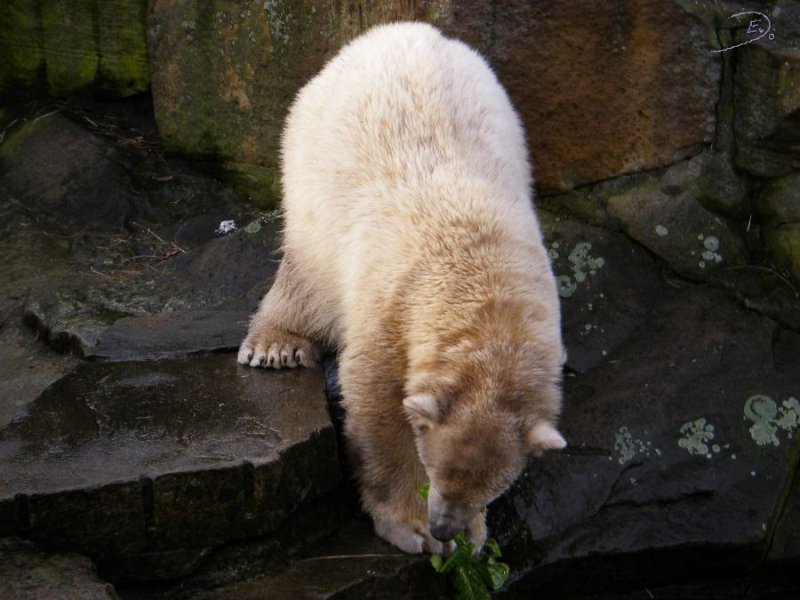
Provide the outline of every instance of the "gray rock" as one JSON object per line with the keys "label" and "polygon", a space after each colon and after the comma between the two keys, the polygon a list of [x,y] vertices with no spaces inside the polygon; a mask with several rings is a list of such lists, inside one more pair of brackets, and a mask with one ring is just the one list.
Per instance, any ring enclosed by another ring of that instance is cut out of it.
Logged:
{"label": "gray rock", "polygon": [[[140,269],[131,274],[115,267],[64,277],[60,286],[37,285],[32,288],[26,302],[25,312],[27,320],[45,333],[49,342],[58,349],[71,349],[85,357],[106,357],[119,360],[187,355],[205,351],[227,350],[238,345],[244,334],[243,325],[267,288],[278,263],[274,253],[278,240],[275,224],[266,224],[256,233],[239,232],[212,240],[195,249],[179,253],[159,263],[159,270]],[[136,330],[135,323],[144,324],[154,335],[160,328],[159,339],[152,338],[143,346],[144,330]],[[165,330],[160,324],[169,324]]]}
{"label": "gray rock", "polygon": [[790,272],[796,282],[800,282],[800,222],[772,226],[765,229],[764,235],[767,246],[779,266],[780,267]]}
{"label": "gray rock", "polygon": [[743,241],[724,220],[703,208],[689,191],[682,191],[675,195],[661,189],[650,187],[632,189],[625,194],[608,198],[608,214],[617,219],[624,231],[638,242],[663,259],[680,274],[691,279],[701,280],[717,269],[746,264],[747,252]]}
{"label": "gray rock", "polygon": [[666,193],[674,195],[686,191],[705,208],[712,212],[731,218],[742,218],[748,216],[751,211],[748,186],[744,178],[736,173],[730,158],[723,154],[706,151],[689,160],[676,163],[667,169],[661,181],[661,187]]}
{"label": "gray rock", "polygon": [[94,565],[88,558],[72,554],[64,554],[45,551],[33,544],[16,538],[0,539],[0,597],[11,600],[27,600],[79,598],[83,600],[119,600],[112,585],[98,579]]}
{"label": "gray rock", "polygon": [[31,402],[45,389],[74,368],[79,362],[75,356],[57,354],[44,343],[36,340],[36,332],[24,327],[17,311],[10,313],[8,321],[0,326],[0,427],[7,425],[15,415]]}
{"label": "gray rock", "polygon": [[106,142],[85,133],[84,130],[57,112],[51,112],[29,121],[12,131],[9,137],[0,147],[0,186],[5,187],[13,199],[35,213],[42,221],[62,227],[88,228],[105,232],[121,232],[132,210],[132,194],[125,169],[118,164],[118,153]]}
{"label": "gray rock", "polygon": [[800,173],[794,173],[783,177],[770,180],[760,192],[756,200],[759,213],[765,216],[771,221],[778,224],[796,223],[800,222]]}
{"label": "gray rock", "polygon": [[84,357],[118,361],[143,360],[180,357],[189,354],[236,349],[246,334],[250,314],[244,311],[201,311],[178,311],[142,317],[128,317],[117,320],[111,326],[104,329],[97,344],[86,348]]}
{"label": "gray rock", "polygon": [[800,560],[800,481],[796,478],[793,484],[785,490],[786,494],[784,506],[770,533],[771,539],[769,550],[768,560],[779,567],[785,567]]}
{"label": "gray rock", "polygon": [[445,592],[445,578],[435,573],[425,557],[404,554],[375,537],[369,524],[361,521],[350,521],[336,536],[306,552],[279,574],[249,577],[244,580],[192,595],[198,600],[220,600],[231,598],[246,600],[268,600],[274,598],[289,600],[401,600],[409,598],[443,599],[450,597]]}
{"label": "gray rock", "polygon": [[188,360],[84,365],[49,388],[0,432],[0,535],[23,535],[59,546],[80,549],[108,569],[137,574],[138,579],[173,577],[193,570],[208,550],[229,540],[275,531],[298,507],[333,491],[341,481],[336,442],[324,399],[325,382],[320,370],[271,372],[239,367],[230,354]]}
{"label": "gray rock", "polygon": [[[212,178],[197,175],[186,166],[149,152],[151,142],[127,137],[126,121],[110,110],[76,121],[58,113],[39,118],[22,117],[24,125],[16,127],[0,147],[3,161],[0,170],[0,253],[3,257],[0,284],[9,296],[0,298],[0,310],[15,314],[23,304],[25,317],[55,349],[85,356],[100,356],[116,352],[116,360],[137,357],[132,348],[143,340],[125,322],[105,336],[104,331],[122,318],[144,318],[178,311],[184,314],[175,316],[171,343],[142,350],[141,356],[175,356],[234,347],[233,337],[242,337],[239,313],[252,312],[277,268],[278,222],[270,215],[261,215]],[[237,220],[239,230],[225,236],[217,231],[222,220]],[[203,330],[213,322],[219,335],[203,336]],[[117,143],[95,131],[101,129],[117,135]],[[219,317],[226,314],[232,319],[226,326]],[[94,350],[102,340],[104,348]]]}
{"label": "gray rock", "polygon": [[[737,54],[734,87],[734,132],[736,140],[736,162],[743,169],[761,177],[775,177],[785,175],[800,167],[800,134],[800,105],[796,91],[800,83],[800,61],[796,50],[800,42],[800,5],[790,0],[778,0],[768,12],[771,30],[759,40],[736,49]],[[769,26],[760,18],[758,24],[765,32]]]}
{"label": "gray rock", "polygon": [[651,307],[659,298],[659,282],[657,264],[644,250],[619,233],[587,225],[576,221],[555,220],[541,212],[543,231],[560,290],[564,339],[568,352],[568,368],[578,372],[586,372],[600,365],[640,327],[646,322]]}
{"label": "gray rock", "polygon": [[[527,553],[540,557],[516,588],[519,598],[552,584],[563,593],[573,590],[596,591],[617,581],[638,582],[643,585],[691,577],[708,577],[703,565],[714,563],[729,571],[780,543],[780,561],[795,557],[796,516],[782,508],[784,500],[796,484],[796,454],[800,416],[797,374],[800,370],[800,352],[792,354],[790,366],[773,364],[774,322],[742,309],[720,293],[685,283],[679,289],[657,283],[654,290],[632,294],[632,302],[646,298],[650,305],[639,309],[649,314],[605,360],[589,372],[567,377],[562,428],[570,444],[566,452],[538,460],[493,510],[526,523]],[[558,578],[579,568],[581,580],[558,582]],[[501,519],[499,531],[512,538],[513,525]],[[598,336],[616,324],[599,322]],[[773,527],[780,514],[786,515],[781,528]],[[642,286],[653,287],[653,281],[642,281]]]}

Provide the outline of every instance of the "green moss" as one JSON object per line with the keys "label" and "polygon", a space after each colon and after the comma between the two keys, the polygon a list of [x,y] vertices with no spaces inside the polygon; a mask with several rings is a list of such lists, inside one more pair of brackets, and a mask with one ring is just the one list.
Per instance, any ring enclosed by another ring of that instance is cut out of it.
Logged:
{"label": "green moss", "polygon": [[54,96],[65,96],[79,89],[89,86],[95,79],[98,71],[99,51],[95,25],[95,0],[50,0],[41,3],[41,13],[44,57],[46,62],[49,93]]}
{"label": "green moss", "polygon": [[20,90],[37,87],[44,67],[44,56],[41,40],[40,24],[37,11],[32,0],[6,0],[3,4],[0,20],[0,78],[0,96],[15,95],[19,94]]}
{"label": "green moss", "polygon": [[30,161],[25,159],[24,155],[20,156],[19,150],[24,140],[36,130],[49,116],[45,116],[29,121],[22,122],[18,121],[13,128],[9,128],[6,133],[0,146],[0,159],[8,162],[15,168],[25,168]]}
{"label": "green moss", "polygon": [[146,0],[105,0],[99,3],[99,71],[104,91],[122,97],[145,91],[149,88],[149,72],[147,58],[146,33]]}
{"label": "green moss", "polygon": [[121,97],[145,91],[149,85],[145,21],[147,0],[6,0],[0,19],[0,95],[15,97],[46,95],[63,97],[85,88]]}
{"label": "green moss", "polygon": [[791,223],[793,224],[781,225],[771,228],[766,228],[765,235],[767,245],[779,266],[786,269],[792,274],[796,281],[800,281],[800,223]]}
{"label": "green moss", "polygon": [[225,165],[226,173],[238,196],[251,198],[259,209],[269,211],[274,210],[280,203],[280,181],[278,169],[254,164],[237,162],[230,162]]}

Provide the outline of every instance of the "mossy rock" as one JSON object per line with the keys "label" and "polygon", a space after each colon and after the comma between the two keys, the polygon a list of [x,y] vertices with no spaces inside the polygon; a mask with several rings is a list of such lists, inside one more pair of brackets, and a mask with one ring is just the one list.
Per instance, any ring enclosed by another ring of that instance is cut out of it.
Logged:
{"label": "mossy rock", "polygon": [[239,196],[248,198],[253,201],[253,205],[262,210],[269,211],[276,209],[279,205],[281,191],[279,170],[274,167],[264,166],[256,164],[230,161],[224,164],[224,177],[233,187]]}
{"label": "mossy rock", "polygon": [[772,180],[763,188],[757,199],[757,205],[759,213],[779,223],[800,223],[800,173],[795,173],[784,177]]}
{"label": "mossy rock", "polygon": [[800,282],[800,223],[780,225],[766,231],[765,234],[767,245],[780,267],[787,269],[792,275],[796,281]]}
{"label": "mossy rock", "polygon": [[0,18],[0,54],[5,58],[0,63],[0,97],[18,99],[41,96],[67,97],[77,92],[88,91],[112,97],[127,97],[149,89],[149,76],[145,30],[147,0],[109,0],[102,2],[91,0],[7,0]]}
{"label": "mossy rock", "polygon": [[737,164],[743,169],[761,177],[776,177],[788,174],[796,168],[796,151],[798,119],[800,112],[800,58],[796,49],[800,41],[800,3],[788,0],[778,0],[770,11],[770,24],[774,33],[736,49],[736,69],[734,85],[734,128]]}

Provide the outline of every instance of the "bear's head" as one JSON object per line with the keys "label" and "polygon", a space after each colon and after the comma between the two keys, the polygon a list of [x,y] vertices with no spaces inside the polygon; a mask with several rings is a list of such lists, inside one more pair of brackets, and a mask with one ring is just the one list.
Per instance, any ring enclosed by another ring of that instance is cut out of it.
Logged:
{"label": "bear's head", "polygon": [[503,493],[520,475],[530,456],[540,456],[545,450],[565,448],[566,442],[555,427],[555,415],[522,416],[518,413],[493,404],[477,403],[459,403],[454,406],[445,406],[432,394],[422,393],[409,396],[404,401],[404,407],[415,434],[418,454],[429,478],[428,511],[430,531],[440,541],[449,541],[460,531],[465,531],[490,502]]}

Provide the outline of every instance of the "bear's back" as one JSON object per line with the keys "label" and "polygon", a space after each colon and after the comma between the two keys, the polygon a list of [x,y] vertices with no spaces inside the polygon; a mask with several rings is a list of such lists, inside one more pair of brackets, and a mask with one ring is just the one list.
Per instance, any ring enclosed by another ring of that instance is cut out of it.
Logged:
{"label": "bear's back", "polygon": [[312,213],[346,224],[351,210],[363,218],[370,207],[399,198],[396,189],[423,188],[428,178],[443,170],[482,178],[524,202],[529,201],[530,173],[522,127],[502,87],[485,61],[465,44],[443,37],[434,27],[419,23],[404,23],[377,27],[344,48],[300,93],[289,114],[283,142],[283,178],[287,218]]}
{"label": "bear's back", "polygon": [[435,28],[418,22],[378,26],[344,48],[299,94],[288,116],[282,147],[285,228],[284,246],[319,291],[333,314],[340,315],[381,298],[394,284],[393,279],[420,253],[429,252],[431,244],[452,235],[451,226],[466,216],[476,224],[507,229],[510,237],[535,243],[541,237],[531,203],[531,178],[522,126],[505,92],[483,58],[463,43],[443,37]]}

